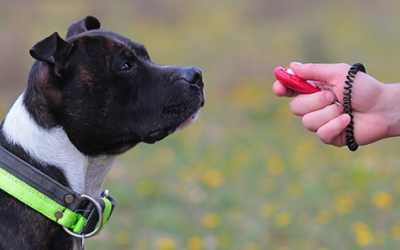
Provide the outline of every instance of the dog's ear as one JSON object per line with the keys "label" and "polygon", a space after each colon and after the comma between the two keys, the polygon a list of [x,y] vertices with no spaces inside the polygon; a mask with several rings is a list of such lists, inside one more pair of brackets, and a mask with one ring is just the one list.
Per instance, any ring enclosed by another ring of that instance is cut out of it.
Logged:
{"label": "dog's ear", "polygon": [[70,52],[73,45],[63,40],[56,31],[52,35],[39,42],[33,47],[29,51],[31,56],[35,59],[46,63],[50,65],[54,68],[54,72],[57,76],[61,76],[61,71],[64,64]]}
{"label": "dog's ear", "polygon": [[95,29],[99,29],[101,24],[100,24],[99,20],[96,17],[89,15],[78,21],[74,23],[68,28],[68,32],[67,33],[66,38],[68,38],[87,31]]}
{"label": "dog's ear", "polygon": [[60,82],[57,78],[63,77],[63,70],[66,63],[69,55],[72,48],[72,44],[68,43],[59,36],[57,32],[54,32],[52,35],[39,42],[34,46],[29,51],[32,57],[40,62],[37,67],[38,67],[37,76],[36,80],[42,92],[47,99],[51,105],[55,105],[60,102],[61,96],[61,90]]}

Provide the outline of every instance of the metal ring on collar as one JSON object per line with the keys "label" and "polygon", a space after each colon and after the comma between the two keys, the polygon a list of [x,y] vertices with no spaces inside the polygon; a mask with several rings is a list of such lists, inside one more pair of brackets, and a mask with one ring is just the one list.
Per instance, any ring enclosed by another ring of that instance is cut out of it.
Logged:
{"label": "metal ring on collar", "polygon": [[96,208],[98,212],[99,216],[99,219],[97,227],[91,232],[87,234],[78,234],[73,232],[67,228],[65,227],[63,227],[66,232],[72,236],[78,238],[89,238],[94,236],[99,232],[102,227],[103,221],[103,217],[102,208],[99,202],[93,198],[87,195],[81,195],[81,197],[85,198],[92,202]]}

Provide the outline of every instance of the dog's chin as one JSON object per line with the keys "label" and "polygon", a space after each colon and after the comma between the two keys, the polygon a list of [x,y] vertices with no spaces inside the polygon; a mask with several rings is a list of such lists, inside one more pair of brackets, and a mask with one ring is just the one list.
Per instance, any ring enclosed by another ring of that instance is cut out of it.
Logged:
{"label": "dog's chin", "polygon": [[167,127],[150,133],[146,136],[144,137],[142,141],[146,143],[152,144],[163,139],[168,136],[179,130],[181,130],[185,128],[194,123],[197,119],[199,112],[198,110],[196,113],[192,115],[180,124],[181,125],[171,127]]}
{"label": "dog's chin", "polygon": [[197,119],[198,115],[200,111],[198,111],[193,115],[191,116],[186,120],[182,123],[181,124],[181,125],[176,128],[174,132],[180,130],[184,129],[194,123]]}

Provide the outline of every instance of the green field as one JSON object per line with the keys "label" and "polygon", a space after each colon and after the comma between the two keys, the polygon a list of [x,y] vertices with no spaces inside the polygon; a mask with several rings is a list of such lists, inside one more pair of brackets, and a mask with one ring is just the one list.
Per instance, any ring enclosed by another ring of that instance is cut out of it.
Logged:
{"label": "green field", "polygon": [[291,61],[312,62],[363,62],[369,74],[384,82],[400,82],[400,18],[398,1],[332,1],[247,0],[193,1],[174,0],[168,1],[95,1],[55,1],[15,2],[0,0],[0,116],[4,116],[12,102],[23,91],[32,60],[27,53],[30,47],[56,30],[65,37],[67,26],[89,13],[97,16],[102,23],[102,28],[119,32],[146,46],[153,61],[162,64],[175,64],[200,67],[203,71],[207,100],[197,123],[153,145],[141,144],[119,158],[104,185],[118,204],[112,218],[100,236],[88,240],[88,249],[179,250],[335,250],[368,249],[391,250],[400,249],[400,166],[397,152],[400,139],[393,138],[368,146],[362,147],[356,152],[324,145],[315,135],[303,128],[300,117],[295,117],[289,110],[290,99],[275,97],[270,89],[274,81],[273,69],[281,65],[287,66]]}

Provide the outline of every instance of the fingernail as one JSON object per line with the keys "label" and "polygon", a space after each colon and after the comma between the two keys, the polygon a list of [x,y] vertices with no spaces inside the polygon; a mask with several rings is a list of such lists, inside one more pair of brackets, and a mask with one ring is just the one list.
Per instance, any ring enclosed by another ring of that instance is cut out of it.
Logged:
{"label": "fingernail", "polygon": [[304,64],[300,62],[293,62],[291,63],[296,64],[300,66],[304,66]]}
{"label": "fingernail", "polygon": [[325,96],[328,102],[328,103],[332,103],[334,101],[334,97],[333,93],[329,91],[325,91]]}
{"label": "fingernail", "polygon": [[347,124],[348,123],[350,122],[350,116],[346,114],[344,115],[342,115],[341,118],[343,122]]}

